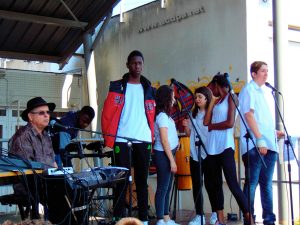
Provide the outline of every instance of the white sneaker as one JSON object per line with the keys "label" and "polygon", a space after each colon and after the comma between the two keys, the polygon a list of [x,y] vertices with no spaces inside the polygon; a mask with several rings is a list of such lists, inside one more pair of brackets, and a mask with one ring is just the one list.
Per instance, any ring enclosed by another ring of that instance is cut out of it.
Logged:
{"label": "white sneaker", "polygon": [[206,221],[205,220],[205,216],[196,215],[188,224],[189,225],[201,225],[201,217],[204,225]]}
{"label": "white sneaker", "polygon": [[217,213],[216,212],[212,212],[210,219],[210,224],[213,225],[216,223],[217,219]]}
{"label": "white sneaker", "polygon": [[173,220],[167,220],[169,221],[165,222],[165,225],[181,225],[177,223]]}
{"label": "white sneaker", "polygon": [[148,225],[148,221],[142,221],[143,225]]}
{"label": "white sneaker", "polygon": [[159,219],[156,224],[157,225],[165,225],[165,223],[163,219]]}

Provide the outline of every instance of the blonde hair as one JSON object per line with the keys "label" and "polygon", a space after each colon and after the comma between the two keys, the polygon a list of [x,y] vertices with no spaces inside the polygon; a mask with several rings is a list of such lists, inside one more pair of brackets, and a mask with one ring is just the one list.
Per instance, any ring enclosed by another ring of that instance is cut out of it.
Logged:
{"label": "blonde hair", "polygon": [[139,219],[132,217],[125,217],[127,218],[123,218],[116,223],[116,225],[143,225],[143,224]]}

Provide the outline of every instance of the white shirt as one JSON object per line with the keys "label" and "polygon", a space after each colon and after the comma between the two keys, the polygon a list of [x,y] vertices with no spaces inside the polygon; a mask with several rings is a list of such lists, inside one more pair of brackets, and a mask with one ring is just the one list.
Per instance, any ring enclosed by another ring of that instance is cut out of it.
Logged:
{"label": "white shirt", "polygon": [[[207,151],[209,155],[214,155],[221,154],[225,149],[230,148],[235,149],[233,131],[234,131],[233,127],[228,129],[222,130],[213,130],[208,133],[207,146]],[[229,93],[223,100],[222,102],[216,104],[213,109],[212,116],[212,124],[217,123],[219,123],[227,120],[229,103],[228,105],[228,103]]]}
{"label": "white shirt", "polygon": [[[205,111],[198,111],[198,112],[195,118],[192,118],[193,122],[194,123],[196,128],[205,147],[207,146],[208,127],[203,125],[204,115],[205,115]],[[198,146],[195,146],[195,141],[198,141],[198,138],[196,138],[197,133],[196,133],[192,124],[190,122],[190,126],[189,127],[191,131],[190,136],[190,154],[194,161],[198,161]],[[204,159],[208,156],[207,155],[201,145],[201,158]]]}
{"label": "white shirt", "polygon": [[159,128],[168,128],[168,139],[169,145],[172,151],[175,147],[177,147],[179,143],[179,141],[175,124],[174,120],[165,113],[163,111],[156,116],[156,120],[154,126],[154,132],[155,138],[154,149],[160,151],[164,151],[161,141],[160,135]]}
{"label": "white shirt", "polygon": [[[251,108],[254,112],[254,117],[257,123],[258,128],[264,139],[267,145],[267,149],[278,152],[276,137],[275,123],[274,123],[271,112],[268,105],[266,101],[265,94],[262,88],[259,87],[253,80],[245,86],[242,90],[239,95],[240,109],[242,115],[246,123],[247,123],[244,116],[245,113],[250,112]],[[243,137],[247,133],[244,125],[241,120],[240,125],[240,134],[241,150],[242,154],[246,153],[247,149],[246,142],[246,138]],[[249,150],[251,150],[254,146],[249,139]],[[250,131],[255,143],[256,141],[253,132],[252,133],[250,129]],[[247,125],[249,129],[249,125],[247,124]]]}
{"label": "white shirt", "polygon": [[[133,138],[143,141],[148,142],[152,142],[151,133],[150,127],[149,127],[146,115],[144,103],[144,92],[143,88],[141,84],[135,84],[127,83],[127,86],[125,96],[125,101],[123,109],[121,115],[118,127],[117,136]],[[116,142],[128,142],[124,139],[120,138],[116,138]]]}

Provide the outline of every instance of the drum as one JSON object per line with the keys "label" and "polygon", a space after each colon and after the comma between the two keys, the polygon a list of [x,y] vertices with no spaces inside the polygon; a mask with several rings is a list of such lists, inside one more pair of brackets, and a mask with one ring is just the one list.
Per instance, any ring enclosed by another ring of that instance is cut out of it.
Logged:
{"label": "drum", "polygon": [[177,180],[177,189],[180,190],[191,190],[192,187],[192,183],[190,169],[190,138],[188,137],[181,137],[180,140],[180,147],[176,154],[177,174],[176,172]]}

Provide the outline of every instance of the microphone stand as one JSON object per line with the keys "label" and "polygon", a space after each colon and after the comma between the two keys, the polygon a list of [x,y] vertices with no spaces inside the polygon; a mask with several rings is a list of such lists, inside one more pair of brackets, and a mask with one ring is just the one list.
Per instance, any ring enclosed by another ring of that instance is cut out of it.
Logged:
{"label": "microphone stand", "polygon": [[[132,175],[131,171],[132,161],[132,153],[131,151],[133,150],[132,147],[133,142],[139,142],[146,143],[145,141],[139,140],[138,139],[121,136],[110,134],[105,134],[101,132],[89,130],[73,127],[64,127],[65,130],[71,129],[79,131],[87,132],[92,133],[99,134],[103,136],[106,136],[120,138],[125,139],[127,142],[128,149],[129,165],[128,177],[129,185],[129,207],[128,216],[131,216],[132,214],[132,191]],[[55,126],[55,124],[52,125]]]}
{"label": "microphone stand", "polygon": [[248,186],[247,190],[248,196],[248,205],[250,213],[251,218],[253,214],[251,206],[250,187],[250,165],[249,144],[249,139],[250,139],[254,147],[257,152],[264,167],[267,168],[267,165],[266,165],[264,160],[260,153],[258,148],[255,143],[253,138],[247,125],[238,106],[238,104],[235,99],[235,97],[232,86],[228,78],[228,75],[224,77],[226,77],[229,85],[229,93],[232,100],[243,124],[244,125],[246,130],[246,135],[245,133],[244,138],[246,138],[246,143],[247,161],[247,168]]}
{"label": "microphone stand", "polygon": [[[196,138],[198,138],[199,142],[194,144],[197,145],[198,150],[197,154],[199,166],[199,180],[200,182],[199,193],[196,195],[200,196],[200,207],[201,205],[200,211],[204,214],[203,209],[203,204],[204,204],[202,192],[203,183],[202,176],[202,165],[201,148],[202,146],[202,148],[207,155],[208,155],[206,148],[197,129],[196,130],[196,125],[195,125],[191,115],[190,111],[188,111],[185,103],[181,94],[179,93],[183,91],[183,89],[182,87],[177,81],[173,80],[173,84],[177,86],[180,100],[181,100],[183,107],[183,111],[186,111],[190,120],[194,130],[196,133]],[[200,224],[203,225],[203,220],[202,218],[204,215],[201,215],[201,220]]]}
{"label": "microphone stand", "polygon": [[291,211],[291,215],[292,225],[294,225],[294,221],[293,204],[292,189],[291,172],[291,168],[289,151],[289,147],[291,147],[294,157],[299,168],[299,163],[296,157],[295,153],[294,148],[290,139],[284,120],[280,111],[278,103],[276,99],[274,90],[273,89],[272,93],[277,111],[281,121],[283,125],[286,136],[286,141],[285,139],[284,143],[286,146],[287,153],[288,159],[288,167],[289,181],[290,197]]}

